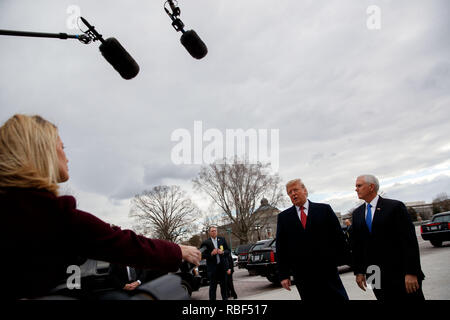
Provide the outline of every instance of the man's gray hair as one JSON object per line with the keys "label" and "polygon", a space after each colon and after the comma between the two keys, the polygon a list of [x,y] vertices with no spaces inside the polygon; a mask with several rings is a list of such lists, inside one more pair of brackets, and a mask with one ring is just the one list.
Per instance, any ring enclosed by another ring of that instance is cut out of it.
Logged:
{"label": "man's gray hair", "polygon": [[364,181],[369,184],[374,184],[375,188],[375,191],[378,192],[379,188],[379,183],[378,179],[373,175],[368,174],[364,175],[358,176],[364,178]]}

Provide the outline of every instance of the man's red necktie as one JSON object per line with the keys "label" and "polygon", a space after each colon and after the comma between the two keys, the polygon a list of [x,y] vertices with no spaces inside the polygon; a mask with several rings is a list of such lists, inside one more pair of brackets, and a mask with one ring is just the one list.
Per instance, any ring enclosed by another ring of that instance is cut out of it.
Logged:
{"label": "man's red necktie", "polygon": [[303,226],[304,230],[306,228],[306,224],[307,216],[304,211],[304,207],[303,206],[299,209],[301,209],[301,222]]}

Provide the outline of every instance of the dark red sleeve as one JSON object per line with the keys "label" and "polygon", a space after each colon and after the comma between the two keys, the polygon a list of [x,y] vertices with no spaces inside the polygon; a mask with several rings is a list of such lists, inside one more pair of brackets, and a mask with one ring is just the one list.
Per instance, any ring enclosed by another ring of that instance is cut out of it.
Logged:
{"label": "dark red sleeve", "polygon": [[127,265],[139,268],[161,270],[169,272],[173,272],[177,271],[181,263],[182,258],[181,249],[177,244],[167,241],[147,238],[139,235],[130,230],[122,230],[118,227],[113,227],[91,214],[76,209],[76,202],[74,198],[70,196],[63,196],[58,198],[58,205],[65,216],[66,223],[67,235],[76,250],[79,250],[79,254],[88,258]]}

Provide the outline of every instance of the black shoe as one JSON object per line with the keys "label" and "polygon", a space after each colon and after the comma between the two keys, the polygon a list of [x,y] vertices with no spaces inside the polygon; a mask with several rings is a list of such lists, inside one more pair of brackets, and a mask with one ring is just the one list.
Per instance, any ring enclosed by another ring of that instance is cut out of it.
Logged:
{"label": "black shoe", "polygon": [[233,294],[233,299],[237,300],[236,299],[238,298],[236,294],[234,296]]}

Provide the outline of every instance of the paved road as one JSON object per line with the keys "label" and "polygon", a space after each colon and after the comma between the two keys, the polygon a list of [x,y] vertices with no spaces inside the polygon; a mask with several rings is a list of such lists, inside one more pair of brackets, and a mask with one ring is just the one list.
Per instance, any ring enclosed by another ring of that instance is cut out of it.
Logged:
{"label": "paved road", "polygon": [[[235,268],[235,271],[233,275],[233,281],[235,289],[239,299],[242,297],[273,291],[272,290],[279,288],[279,286],[274,285],[269,282],[265,277],[257,276],[249,276],[247,269],[241,269]],[[192,294],[192,300],[209,300],[209,286],[204,287],[200,288],[200,290]],[[218,287],[216,295],[218,299],[221,299],[220,290]]]}
{"label": "paved road", "polygon": [[[441,248],[435,248],[427,241],[423,241],[420,237],[420,232],[419,227],[416,227],[421,257],[422,268],[427,278],[423,283],[423,289],[426,299],[437,299],[450,300],[450,242],[445,242]],[[246,269],[239,269],[235,268],[234,279],[234,284],[238,295],[238,299],[243,300],[288,300],[299,299],[298,290],[293,286],[291,292],[272,284],[265,278],[258,276],[249,276]],[[374,300],[375,298],[372,291],[365,292],[357,287],[353,273],[342,269],[341,278],[351,300]],[[207,300],[209,287],[206,286],[193,293],[192,300]],[[220,293],[218,288],[217,296],[220,300]]]}

